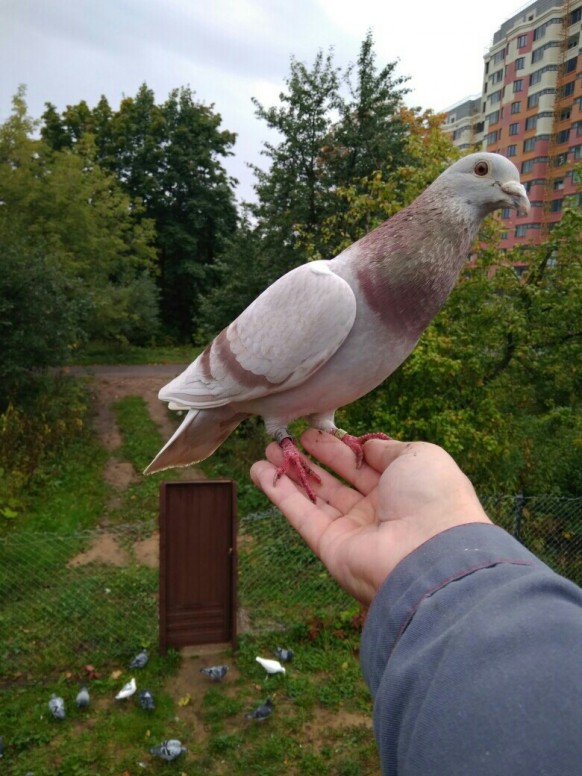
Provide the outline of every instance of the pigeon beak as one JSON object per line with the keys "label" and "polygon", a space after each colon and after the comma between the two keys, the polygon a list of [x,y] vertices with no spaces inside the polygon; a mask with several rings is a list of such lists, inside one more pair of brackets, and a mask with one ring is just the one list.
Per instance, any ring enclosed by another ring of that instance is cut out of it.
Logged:
{"label": "pigeon beak", "polygon": [[510,181],[503,184],[500,188],[508,197],[510,201],[510,205],[515,208],[520,215],[527,215],[530,210],[530,203],[528,199],[526,191],[523,185],[515,181]]}

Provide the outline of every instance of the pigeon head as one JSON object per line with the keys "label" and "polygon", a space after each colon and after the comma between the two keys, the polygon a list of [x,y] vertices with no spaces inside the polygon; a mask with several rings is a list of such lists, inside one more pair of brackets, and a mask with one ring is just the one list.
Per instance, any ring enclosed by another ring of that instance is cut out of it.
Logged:
{"label": "pigeon head", "polygon": [[520,181],[518,169],[510,160],[498,154],[482,152],[465,156],[452,165],[437,179],[443,187],[462,192],[465,203],[477,206],[483,216],[498,209],[509,207],[524,215],[530,211],[530,205],[526,191]]}

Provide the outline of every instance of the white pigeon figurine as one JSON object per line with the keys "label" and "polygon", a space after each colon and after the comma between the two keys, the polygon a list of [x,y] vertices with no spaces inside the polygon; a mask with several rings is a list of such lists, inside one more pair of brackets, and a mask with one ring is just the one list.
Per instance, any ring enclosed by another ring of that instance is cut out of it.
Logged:
{"label": "white pigeon figurine", "polygon": [[268,287],[236,320],[223,330],[185,371],[160,390],[159,396],[171,409],[188,411],[181,425],[144,472],[149,473],[196,463],[210,456],[245,417],[262,415],[267,430],[282,447],[283,461],[276,474],[276,480],[292,468],[312,501],[316,499],[308,477],[319,480],[299,452],[288,430],[289,422],[304,416],[312,427],[337,436],[354,451],[359,466],[363,456],[363,444],[371,435],[355,437],[338,428],[334,421],[335,410],[360,398],[384,381],[411,353],[424,330],[445,303],[466,260],[483,219],[498,208],[513,208],[527,214],[530,204],[514,163],[500,155],[481,152],[464,156],[441,174],[415,201],[331,260],[311,261],[292,270]]}
{"label": "white pigeon figurine", "polygon": [[157,756],[166,761],[171,762],[187,751],[186,747],[182,746],[181,742],[176,739],[169,739],[154,747],[149,750],[150,754]]}
{"label": "white pigeon figurine", "polygon": [[135,678],[132,677],[129,682],[125,684],[115,697],[116,700],[123,700],[128,698],[132,696],[136,691],[137,687],[136,683]]}
{"label": "white pigeon figurine", "polygon": [[53,693],[48,703],[49,710],[54,718],[58,720],[64,720],[66,716],[64,699],[61,697]]}
{"label": "white pigeon figurine", "polygon": [[76,697],[76,704],[79,709],[83,709],[88,707],[90,703],[90,698],[88,690],[86,686],[82,686],[79,692]]}
{"label": "white pigeon figurine", "polygon": [[278,660],[267,659],[257,656],[256,661],[264,668],[267,673],[267,676],[281,673],[286,675],[286,670]]}

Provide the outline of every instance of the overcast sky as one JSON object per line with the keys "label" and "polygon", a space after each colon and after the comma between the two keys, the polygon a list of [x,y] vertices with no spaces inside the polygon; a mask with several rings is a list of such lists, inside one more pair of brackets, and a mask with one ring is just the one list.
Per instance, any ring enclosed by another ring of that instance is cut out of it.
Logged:
{"label": "overcast sky", "polygon": [[481,90],[483,55],[500,24],[524,5],[505,0],[489,0],[477,14],[466,0],[418,0],[414,2],[375,0],[139,0],[0,0],[0,122],[10,114],[12,98],[19,84],[26,84],[29,112],[39,118],[47,101],[61,110],[84,99],[92,107],[103,93],[115,109],[124,95],[133,96],[144,81],[154,91],[158,102],[164,101],[172,88],[189,85],[200,102],[213,105],[223,118],[223,127],[238,134],[234,157],[225,163],[229,173],[239,179],[238,198],[251,198],[253,177],[246,163],[263,163],[259,153],[267,134],[266,126],[255,116],[251,96],[266,106],[274,105],[289,73],[290,55],[310,65],[318,50],[333,47],[335,64],[342,67],[355,61],[368,28],[373,32],[378,66],[398,59],[398,75],[410,76],[408,104],[440,110]]}

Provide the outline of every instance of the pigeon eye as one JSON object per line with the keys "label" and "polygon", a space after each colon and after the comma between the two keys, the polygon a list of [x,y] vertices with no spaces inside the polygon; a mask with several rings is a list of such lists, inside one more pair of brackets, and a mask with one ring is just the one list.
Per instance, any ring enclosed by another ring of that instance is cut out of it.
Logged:
{"label": "pigeon eye", "polygon": [[476,164],[474,170],[475,174],[482,177],[488,174],[489,170],[489,166],[486,162],[482,161]]}

